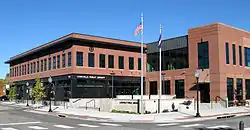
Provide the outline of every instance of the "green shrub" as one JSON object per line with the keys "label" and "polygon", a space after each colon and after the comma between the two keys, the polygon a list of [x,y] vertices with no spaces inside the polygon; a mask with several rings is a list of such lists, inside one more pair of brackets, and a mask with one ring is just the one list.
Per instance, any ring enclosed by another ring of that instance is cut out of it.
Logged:
{"label": "green shrub", "polygon": [[126,111],[116,110],[114,109],[110,112],[115,113],[120,113],[133,114],[138,114],[135,112]]}

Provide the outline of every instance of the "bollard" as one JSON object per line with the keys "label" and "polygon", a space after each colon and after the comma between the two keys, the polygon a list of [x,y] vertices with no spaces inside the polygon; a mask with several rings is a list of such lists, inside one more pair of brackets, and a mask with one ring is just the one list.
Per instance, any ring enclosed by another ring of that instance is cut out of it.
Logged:
{"label": "bollard", "polygon": [[244,122],[242,121],[240,121],[239,126],[239,130],[244,130]]}

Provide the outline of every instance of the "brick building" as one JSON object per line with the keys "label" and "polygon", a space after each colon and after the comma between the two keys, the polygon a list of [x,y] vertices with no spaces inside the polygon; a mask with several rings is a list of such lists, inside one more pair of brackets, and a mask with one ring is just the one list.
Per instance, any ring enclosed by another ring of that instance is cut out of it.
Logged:
{"label": "brick building", "polygon": [[[131,94],[140,89],[140,44],[135,42],[78,34],[73,33],[33,49],[11,58],[6,63],[10,64],[10,80],[16,83],[19,87],[21,93],[26,89],[25,83],[30,82],[33,86],[36,75],[41,78],[45,86],[48,85],[48,77],[51,76],[56,87],[56,98],[60,100],[65,97],[65,92],[71,92],[70,97],[110,97],[112,78],[111,74],[114,73],[114,81],[115,95],[120,94]],[[225,99],[234,100],[236,96],[241,99],[250,99],[250,33],[221,23],[215,23],[189,29],[187,35],[169,39],[163,40],[162,47],[162,74],[163,78],[162,90],[162,94],[167,94],[176,95],[176,98],[196,97],[196,79],[194,75],[197,69],[200,73],[199,81],[201,102],[209,102],[218,96]],[[145,70],[145,94],[150,95],[157,95],[159,91],[159,53],[157,47],[156,42],[144,44],[145,51],[143,56],[148,60],[144,60]]]}

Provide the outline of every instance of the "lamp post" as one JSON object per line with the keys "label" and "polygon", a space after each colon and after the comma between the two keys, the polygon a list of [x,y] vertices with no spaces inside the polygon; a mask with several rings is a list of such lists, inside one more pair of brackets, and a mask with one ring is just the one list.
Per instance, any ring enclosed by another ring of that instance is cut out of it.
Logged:
{"label": "lamp post", "polygon": [[199,111],[199,78],[200,74],[199,70],[196,70],[195,74],[196,80],[196,89],[197,95],[196,99],[197,103],[197,112],[195,117],[201,117]]}
{"label": "lamp post", "polygon": [[114,78],[113,80],[115,73],[113,72],[110,73],[112,77],[112,93],[111,91],[112,95],[112,100],[113,98],[113,89],[114,85],[113,87],[113,82]]}
{"label": "lamp post", "polygon": [[27,98],[27,102],[26,106],[28,107],[29,106],[28,102],[29,98],[29,84],[30,83],[26,82],[27,89],[26,90]]}
{"label": "lamp post", "polygon": [[[52,112],[51,105],[51,93],[52,93],[51,89],[52,91],[51,87],[53,86],[50,86],[49,90],[49,94],[50,104],[49,111],[47,112]],[[51,76],[48,78],[48,82],[53,85]]]}

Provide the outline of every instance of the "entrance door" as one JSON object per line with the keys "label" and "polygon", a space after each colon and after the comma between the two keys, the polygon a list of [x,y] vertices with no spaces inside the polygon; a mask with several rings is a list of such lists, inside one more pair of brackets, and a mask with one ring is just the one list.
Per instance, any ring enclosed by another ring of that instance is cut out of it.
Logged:
{"label": "entrance door", "polygon": [[153,81],[151,82],[150,83],[150,95],[157,95],[157,81]]}
{"label": "entrance door", "polygon": [[201,103],[210,103],[210,84],[209,83],[205,83],[203,84],[199,84],[200,92],[200,97]]}

